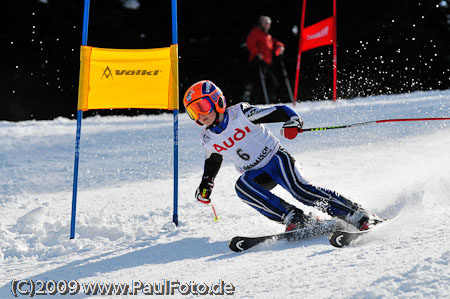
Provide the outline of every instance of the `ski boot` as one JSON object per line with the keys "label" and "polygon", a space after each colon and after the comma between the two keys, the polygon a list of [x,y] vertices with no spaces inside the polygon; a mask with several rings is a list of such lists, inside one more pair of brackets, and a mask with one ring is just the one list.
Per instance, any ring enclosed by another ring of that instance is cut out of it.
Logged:
{"label": "ski boot", "polygon": [[386,220],[381,218],[376,215],[372,215],[368,213],[368,212],[361,208],[357,209],[352,215],[346,217],[346,221],[354,226],[361,231],[367,230],[372,228],[374,226]]}
{"label": "ski boot", "polygon": [[286,225],[285,232],[288,232],[301,229],[305,227],[312,222],[313,222],[313,220],[310,216],[306,215],[305,215],[303,211],[299,209],[294,207],[288,213],[284,218],[284,224]]}

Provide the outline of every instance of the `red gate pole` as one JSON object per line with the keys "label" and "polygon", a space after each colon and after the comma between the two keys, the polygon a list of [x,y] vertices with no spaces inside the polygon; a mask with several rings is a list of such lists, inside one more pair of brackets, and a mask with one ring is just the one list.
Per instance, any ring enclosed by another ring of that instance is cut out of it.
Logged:
{"label": "red gate pole", "polygon": [[301,22],[299,34],[299,47],[297,59],[296,74],[295,82],[294,99],[293,104],[295,105],[297,101],[298,97],[299,74],[300,72],[301,53],[302,34],[304,27],[304,23],[306,4],[306,0],[303,0],[302,11]]}

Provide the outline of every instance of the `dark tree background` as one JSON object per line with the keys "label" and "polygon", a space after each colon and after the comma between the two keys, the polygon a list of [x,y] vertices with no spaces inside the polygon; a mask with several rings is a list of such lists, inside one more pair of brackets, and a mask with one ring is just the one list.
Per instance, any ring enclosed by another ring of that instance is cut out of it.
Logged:
{"label": "dark tree background", "polygon": [[[338,52],[338,98],[344,98],[424,90],[450,88],[450,11],[447,0],[385,0],[371,1],[337,0]],[[76,114],[79,68],[79,48],[81,41],[84,0],[15,0],[0,3],[3,13],[0,22],[0,49],[2,56],[0,71],[0,120],[51,119],[60,116],[74,118]],[[261,14],[272,16],[272,35],[286,44],[284,59],[293,87],[298,46],[298,37],[292,29],[300,24],[302,1],[250,0],[243,1],[207,0],[178,0],[180,98],[189,85],[201,79],[211,79],[223,89],[229,103],[240,102],[246,80],[248,52],[243,44],[248,33]],[[171,44],[171,12],[169,0],[152,1],[140,0],[138,9],[128,9],[124,7],[125,0],[91,0],[88,45],[109,48],[147,48],[166,47]],[[328,99],[332,98],[332,50],[329,45],[302,54],[299,96],[302,101]],[[316,0],[307,2],[306,26],[332,15],[332,0]],[[88,113],[119,113],[131,115],[141,113],[155,113],[155,111],[122,110],[118,111],[96,111]]]}

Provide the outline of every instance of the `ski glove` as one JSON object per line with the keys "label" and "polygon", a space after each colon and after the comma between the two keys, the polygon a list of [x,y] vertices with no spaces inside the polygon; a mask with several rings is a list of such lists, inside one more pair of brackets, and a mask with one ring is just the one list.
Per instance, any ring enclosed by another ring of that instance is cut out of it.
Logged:
{"label": "ski glove", "polygon": [[206,176],[204,176],[199,186],[196,191],[195,196],[197,200],[198,201],[204,204],[209,204],[211,201],[210,197],[212,190],[214,186],[214,179],[210,177]]}
{"label": "ski glove", "polygon": [[285,50],[285,48],[280,46],[281,47],[277,47],[277,49],[275,51],[275,55],[278,56],[283,55],[283,54]]}
{"label": "ski glove", "polygon": [[290,139],[294,139],[301,130],[303,125],[303,121],[301,117],[297,116],[293,116],[290,120],[286,121],[283,125],[280,132],[283,137]]}

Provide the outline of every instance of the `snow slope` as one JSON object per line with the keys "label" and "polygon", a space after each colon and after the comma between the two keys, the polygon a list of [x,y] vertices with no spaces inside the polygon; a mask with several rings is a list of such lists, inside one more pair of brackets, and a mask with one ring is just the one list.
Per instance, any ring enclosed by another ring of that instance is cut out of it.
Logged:
{"label": "snow slope", "polygon": [[[60,118],[53,121],[0,122],[0,298],[12,298],[11,281],[21,279],[90,282],[132,283],[138,281],[157,284],[169,280],[186,284],[233,284],[235,298],[449,298],[450,288],[450,121],[405,122],[374,124],[353,128],[304,133],[294,140],[283,139],[279,134],[280,123],[268,125],[300,164],[306,177],[315,184],[336,190],[383,217],[392,218],[391,222],[375,231],[361,245],[342,249],[332,248],[325,236],[299,243],[269,242],[244,253],[232,253],[226,245],[235,234],[252,236],[283,231],[283,226],[268,220],[239,200],[234,191],[234,183],[239,175],[228,161],[224,162],[211,197],[221,220],[215,222],[211,207],[197,204],[193,197],[203,169],[203,154],[198,138],[199,127],[184,114],[179,116],[179,213],[180,225],[175,229],[171,224],[173,190],[172,114],[155,116],[123,117],[94,117],[83,120],[81,143],[76,239],[69,240],[76,121]],[[330,102],[303,103],[294,107],[304,118],[305,128],[337,125],[393,118],[450,117],[450,91],[431,91]],[[75,296],[57,294],[54,298],[90,298],[82,290]],[[291,202],[296,202],[282,189],[277,187],[274,191]],[[129,298],[145,297],[141,291]],[[189,298],[177,292],[172,297]]]}

